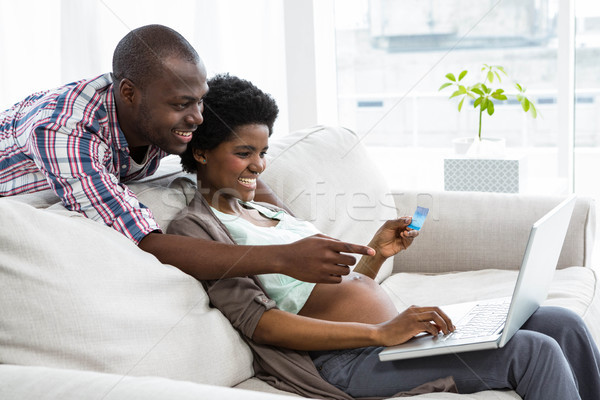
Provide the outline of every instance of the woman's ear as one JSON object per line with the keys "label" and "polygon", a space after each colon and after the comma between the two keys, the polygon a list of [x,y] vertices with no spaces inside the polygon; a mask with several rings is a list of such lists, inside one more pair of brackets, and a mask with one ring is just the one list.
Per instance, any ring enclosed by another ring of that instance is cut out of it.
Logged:
{"label": "woman's ear", "polygon": [[205,156],[205,151],[201,149],[193,149],[193,153],[194,159],[198,162],[202,164],[206,164],[207,162],[207,160]]}

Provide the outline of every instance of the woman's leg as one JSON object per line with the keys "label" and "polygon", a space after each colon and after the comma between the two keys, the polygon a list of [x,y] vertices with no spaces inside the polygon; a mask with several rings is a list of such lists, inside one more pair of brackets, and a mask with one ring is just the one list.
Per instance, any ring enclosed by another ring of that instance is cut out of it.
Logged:
{"label": "woman's leg", "polygon": [[556,341],[546,335],[531,331],[520,330],[502,349],[486,351],[478,351],[417,359],[380,362],[378,356],[382,348],[373,347],[343,351],[312,353],[314,362],[324,379],[354,397],[380,396],[387,397],[401,391],[407,391],[426,382],[449,376],[453,377],[460,393],[470,393],[494,389],[514,389],[523,399],[559,399],[563,400],[580,399],[575,381],[569,365]]}
{"label": "woman's leg", "polygon": [[559,345],[572,370],[576,380],[581,398],[585,400],[600,399],[600,353],[583,320],[576,314],[569,310],[559,307],[540,307],[524,325],[522,329],[530,330],[542,333],[553,338]]}

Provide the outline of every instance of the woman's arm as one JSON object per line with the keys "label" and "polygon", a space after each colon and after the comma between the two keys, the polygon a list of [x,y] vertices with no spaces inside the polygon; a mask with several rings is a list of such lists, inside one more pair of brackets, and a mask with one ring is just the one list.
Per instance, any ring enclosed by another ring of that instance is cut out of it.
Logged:
{"label": "woman's arm", "polygon": [[308,351],[344,349],[371,346],[390,346],[405,342],[416,335],[423,332],[436,335],[440,332],[446,334],[454,330],[454,326],[448,316],[437,307],[421,307],[411,306],[392,320],[380,324],[374,325],[359,323],[335,322],[320,320],[301,316],[276,309],[271,309],[264,312],[255,329],[252,338],[256,343],[277,346],[295,350]]}
{"label": "woman's arm", "polygon": [[418,236],[418,231],[407,228],[411,221],[411,217],[403,217],[398,219],[386,221],[376,233],[368,246],[372,248],[376,251],[375,256],[363,256],[357,264],[353,271],[362,274],[374,279],[383,263],[386,259],[409,247],[416,236]]}

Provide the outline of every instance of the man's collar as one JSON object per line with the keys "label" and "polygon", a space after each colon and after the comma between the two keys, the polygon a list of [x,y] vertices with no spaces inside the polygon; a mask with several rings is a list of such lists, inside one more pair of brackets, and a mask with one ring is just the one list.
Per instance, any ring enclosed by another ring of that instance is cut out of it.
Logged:
{"label": "man's collar", "polygon": [[109,123],[110,131],[111,136],[117,150],[124,150],[129,151],[129,148],[127,140],[123,132],[120,127],[118,120],[116,105],[113,89],[115,83],[111,83],[107,89],[105,105],[107,113]]}

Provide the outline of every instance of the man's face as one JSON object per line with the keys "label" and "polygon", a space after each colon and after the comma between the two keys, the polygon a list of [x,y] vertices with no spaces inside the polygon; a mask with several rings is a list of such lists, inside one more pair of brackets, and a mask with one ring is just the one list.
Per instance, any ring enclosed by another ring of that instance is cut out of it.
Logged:
{"label": "man's face", "polygon": [[202,114],[203,108],[202,99],[208,91],[208,86],[206,82],[206,72],[202,63],[196,64],[175,58],[171,58],[165,61],[164,73],[156,80],[148,84],[146,88],[138,91],[139,96],[133,114],[131,129],[126,136],[130,147],[146,146],[152,144],[171,154],[180,154],[184,152],[192,136],[192,132],[203,122]]}

